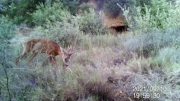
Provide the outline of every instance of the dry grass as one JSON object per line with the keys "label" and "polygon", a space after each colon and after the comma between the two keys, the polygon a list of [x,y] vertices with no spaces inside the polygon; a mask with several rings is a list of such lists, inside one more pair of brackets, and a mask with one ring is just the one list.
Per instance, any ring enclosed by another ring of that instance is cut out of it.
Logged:
{"label": "dry grass", "polygon": [[[41,65],[46,61],[46,55],[39,55],[33,60],[31,65],[27,65],[27,58],[23,59],[15,68],[11,69],[13,73],[12,79],[13,85],[11,88],[14,95],[13,99],[20,100],[26,100],[28,99],[42,101],[52,101],[50,100],[59,101],[124,101],[136,101],[143,100],[150,101],[155,100],[159,101],[170,100],[177,100],[179,96],[179,71],[174,72],[174,71],[169,72],[167,68],[170,66],[161,62],[163,58],[168,59],[168,58],[161,54],[166,54],[166,49],[163,53],[159,52],[156,57],[152,56],[146,57],[140,54],[136,50],[139,46],[137,45],[139,41],[139,35],[133,35],[129,34],[127,35],[123,34],[116,37],[112,35],[99,35],[97,36],[81,35],[80,43],[75,43],[74,53],[70,62],[70,66],[64,69],[62,67],[62,59],[59,57],[57,57],[60,62],[56,71],[57,79],[55,79],[53,69],[50,65],[47,64],[44,66]],[[141,91],[135,90],[135,86],[144,87],[148,86],[157,87],[162,87],[166,88],[166,91],[157,91],[160,95],[160,98],[144,98],[141,96],[138,98],[134,98],[134,94],[138,93],[142,94],[147,93],[153,94],[155,91]],[[18,54],[22,52],[21,51],[20,43],[15,43],[12,47],[17,47],[14,54]],[[175,55],[177,52],[177,50],[173,48],[171,53]],[[171,62],[175,67],[179,66],[177,62]]]}

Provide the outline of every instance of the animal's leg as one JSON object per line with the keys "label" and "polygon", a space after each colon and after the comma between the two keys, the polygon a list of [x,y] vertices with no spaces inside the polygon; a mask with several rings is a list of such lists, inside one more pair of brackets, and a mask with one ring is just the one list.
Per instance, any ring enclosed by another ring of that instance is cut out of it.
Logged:
{"label": "animal's leg", "polygon": [[30,63],[32,60],[38,53],[33,53],[30,57],[28,62]]}
{"label": "animal's leg", "polygon": [[49,61],[53,67],[56,66],[57,66],[57,62],[55,57],[54,56],[50,56],[48,57]]}
{"label": "animal's leg", "polygon": [[47,65],[49,64],[49,60],[47,58],[44,62],[43,60],[42,67],[48,66]]}
{"label": "animal's leg", "polygon": [[16,65],[19,61],[19,59],[21,59],[27,55],[30,51],[30,48],[28,44],[26,43],[24,43],[23,46],[23,50],[22,54],[18,57],[17,56],[15,63],[16,61]]}
{"label": "animal's leg", "polygon": [[50,63],[52,63],[53,59],[52,56],[49,56],[48,58]]}
{"label": "animal's leg", "polygon": [[48,57],[50,64],[51,62],[52,67],[55,67],[55,68],[53,68],[53,73],[55,77],[56,82],[57,80],[57,71],[56,67],[57,68],[56,59],[54,56],[50,56]]}
{"label": "animal's leg", "polygon": [[28,54],[27,52],[23,52],[20,56],[16,58],[16,65],[19,61],[19,59],[21,59]]}
{"label": "animal's leg", "polygon": [[53,57],[53,62],[56,66],[57,64],[57,62],[55,57]]}

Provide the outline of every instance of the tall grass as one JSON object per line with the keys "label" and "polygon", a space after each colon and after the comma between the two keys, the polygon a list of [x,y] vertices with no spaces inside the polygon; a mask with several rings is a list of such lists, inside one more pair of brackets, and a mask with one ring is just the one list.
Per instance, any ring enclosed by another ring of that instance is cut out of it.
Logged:
{"label": "tall grass", "polygon": [[[7,59],[12,68],[8,68],[8,74],[10,78],[10,90],[13,100],[26,100],[47,101],[51,100],[60,101],[88,100],[97,101],[113,101],[130,100],[134,101],[143,100],[159,100],[157,101],[171,100],[175,101],[179,100],[179,75],[180,71],[179,66],[179,50],[180,46],[179,35],[179,27],[169,28],[164,27],[163,30],[155,28],[151,25],[150,15],[136,16],[138,20],[141,19],[139,23],[136,27],[140,29],[115,36],[108,32],[104,34],[96,30],[97,35],[84,33],[79,19],[87,20],[81,15],[77,16],[71,16],[62,17],[62,21],[48,22],[43,26],[38,26],[31,31],[28,37],[23,40],[20,40],[18,35],[14,38],[14,42],[8,45],[9,46],[7,55]],[[71,59],[70,64],[67,68],[62,68],[62,59],[58,56],[58,65],[56,69],[57,79],[55,79],[54,70],[51,65],[47,64],[43,65],[43,62],[46,62],[46,56],[43,54],[39,55],[33,60],[31,64],[27,64],[27,59],[28,57],[21,60],[18,65],[14,65],[14,60],[22,51],[22,46],[23,42],[31,38],[37,38],[39,37],[54,40],[64,47],[70,45],[74,45],[74,53]],[[7,100],[7,91],[5,88],[5,83],[4,74],[2,70],[2,65],[0,65],[0,100]],[[133,91],[134,86],[139,86],[144,87],[149,86],[166,88],[162,91]],[[157,98],[146,98],[141,97],[134,99],[134,93],[142,94],[147,93],[153,94],[154,92],[159,93],[161,97]]]}
{"label": "tall grass", "polygon": [[[43,64],[46,60],[46,56],[42,54],[37,56],[32,62],[31,65],[27,64],[27,59],[25,58],[16,66],[13,61],[22,51],[22,41],[17,41],[9,46],[15,51],[7,54],[12,57],[8,57],[11,63],[14,68],[10,69],[9,75],[12,75],[10,79],[10,88],[13,100],[25,100],[29,99],[34,100],[51,100],[53,99],[58,101],[67,100],[73,101],[75,99],[87,100],[90,99],[94,101],[103,100],[118,100],[123,98],[127,100],[128,99],[134,100],[132,95],[136,92],[132,90],[136,85],[143,86],[156,86],[165,87],[167,91],[171,91],[171,94],[165,91],[157,91],[161,96],[156,100],[173,99],[178,99],[178,91],[179,83],[178,79],[179,61],[179,38],[178,34],[180,29],[154,30],[150,31],[146,33],[129,32],[128,34],[123,34],[116,36],[110,34],[94,36],[75,32],[79,30],[70,26],[68,26],[72,29],[71,32],[77,33],[78,38],[74,40],[68,40],[75,46],[74,53],[68,68],[63,69],[61,65],[62,65],[62,59],[59,57],[57,57],[58,61],[58,67],[56,71],[57,75],[57,79],[56,79],[51,66],[47,64],[43,66]],[[58,33],[62,30],[57,26],[53,26],[47,29],[47,33],[43,33],[45,30],[41,27],[35,28],[30,34],[31,39],[36,37],[34,36],[47,38],[52,39],[55,37],[55,34],[47,34],[48,33]],[[5,99],[6,93],[2,94],[2,99]],[[61,39],[56,41],[59,43],[62,43]],[[6,90],[2,88],[2,92],[6,92]],[[146,51],[147,56],[140,53],[145,53]],[[0,82],[4,85],[4,80]],[[60,38],[62,37],[58,34],[56,34]],[[171,87],[176,84],[175,88]],[[141,94],[146,93],[142,91]],[[154,93],[152,91],[148,93]],[[154,100],[153,98],[148,100]],[[48,37],[46,36],[51,35]]]}

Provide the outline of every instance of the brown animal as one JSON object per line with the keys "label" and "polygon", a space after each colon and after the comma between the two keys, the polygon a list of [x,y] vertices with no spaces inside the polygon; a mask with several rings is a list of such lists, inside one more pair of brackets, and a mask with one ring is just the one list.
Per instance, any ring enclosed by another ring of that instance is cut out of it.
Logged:
{"label": "brown animal", "polygon": [[32,39],[24,43],[23,47],[24,47],[23,53],[18,57],[16,59],[16,64],[18,63],[20,59],[21,59],[25,56],[31,53],[32,53],[30,57],[29,58],[29,62],[39,53],[45,53],[47,56],[49,60],[52,64],[57,64],[56,58],[55,57],[59,55],[62,57],[63,61],[63,66],[68,66],[68,63],[72,54],[73,54],[72,47],[72,46],[67,48],[69,49],[66,50],[62,48],[54,41],[41,38],[37,39]]}

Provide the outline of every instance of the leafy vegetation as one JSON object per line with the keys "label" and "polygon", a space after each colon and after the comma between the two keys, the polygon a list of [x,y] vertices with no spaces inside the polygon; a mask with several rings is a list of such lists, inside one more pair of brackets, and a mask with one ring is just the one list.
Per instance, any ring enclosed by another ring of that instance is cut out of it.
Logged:
{"label": "leafy vegetation", "polygon": [[51,7],[51,5],[41,4],[37,6],[37,10],[32,13],[33,21],[36,25],[41,26],[46,23],[48,22],[53,23],[57,21],[62,21],[62,18],[65,17],[69,16],[70,14],[70,12],[65,8],[64,7],[62,4],[63,3],[53,3]]}
{"label": "leafy vegetation", "polygon": [[[136,30],[139,29],[138,31],[149,31],[153,29],[154,30],[158,29],[162,29],[177,28],[175,27],[179,26],[179,22],[178,15],[180,14],[179,11],[179,6],[176,4],[173,5],[163,0],[162,1],[158,1],[157,5],[155,0],[154,3],[153,8],[152,8],[147,5],[144,6],[143,9],[141,7],[137,7],[133,10],[137,13],[133,13],[132,15],[134,16],[130,16],[131,14],[128,9],[127,8],[123,9],[123,14],[127,17],[125,17],[127,22],[131,29],[131,30],[136,29]],[[160,5],[162,6],[158,6],[158,4]]]}
{"label": "leafy vegetation", "polygon": [[1,2],[3,6],[1,10],[2,10],[2,14],[5,16],[8,16],[9,19],[12,20],[13,23],[19,24],[23,22],[24,23],[31,23],[32,19],[33,18],[29,15],[36,10],[36,5],[40,3],[45,3],[45,0],[20,0],[21,1],[17,0],[10,0],[6,1],[4,0]]}
{"label": "leafy vegetation", "polygon": [[103,34],[107,34],[108,32],[107,28],[105,28],[103,27],[103,23],[101,19],[102,18],[99,18],[96,14],[93,9],[89,9],[89,13],[88,11],[83,12],[85,13],[79,14],[81,16],[79,16],[80,18],[78,19],[79,25],[80,30],[84,32],[86,34],[94,35]]}
{"label": "leafy vegetation", "polygon": [[71,13],[71,14],[75,15],[77,10],[77,5],[79,4],[79,0],[57,0],[60,2],[64,5],[66,5],[66,6],[69,10]]}
{"label": "leafy vegetation", "polygon": [[1,44],[0,44],[2,47],[4,43],[5,46],[8,42],[8,40],[12,38],[15,34],[15,30],[16,26],[11,22],[7,19],[5,18],[7,17],[3,16],[0,18],[0,38]]}
{"label": "leafy vegetation", "polygon": [[[39,19],[39,20],[42,18],[35,18],[34,20],[34,17],[43,17],[43,15],[40,13],[45,13],[44,17],[48,17],[51,18],[53,14],[61,14],[56,12],[59,10],[57,10],[58,8],[61,9],[60,11],[63,11],[62,7],[62,5],[67,5],[65,6],[67,7],[63,6],[71,12],[71,14],[75,14],[76,8],[77,3],[78,5],[78,1],[76,0],[43,0],[19,0],[12,0],[8,1],[4,0],[0,3],[2,3],[1,11],[4,16],[9,16],[7,17],[13,21],[13,23],[17,24],[26,23],[32,25],[37,24],[36,20]],[[32,13],[35,13],[34,16],[32,16]],[[35,22],[33,23],[32,24],[32,19]],[[38,9],[40,11],[35,11]],[[38,14],[41,14],[41,15],[38,16]],[[59,3],[60,1],[61,3],[61,4]],[[41,21],[40,25],[42,23]],[[40,20],[43,21],[45,20]],[[57,1],[57,5],[56,3]],[[55,17],[57,17],[56,15]]]}
{"label": "leafy vegetation", "polygon": [[[2,10],[3,15],[0,16],[0,58],[0,84],[0,100],[5,101],[47,101],[51,100],[58,101],[72,101],[76,100],[91,101],[113,101],[129,100],[136,101],[140,100],[157,101],[178,101],[180,97],[180,81],[179,77],[180,69],[180,35],[180,22],[179,18],[180,14],[180,6],[174,3],[173,5],[164,0],[160,0],[142,1],[143,0],[133,1],[125,0],[124,6],[129,2],[133,2],[134,8],[128,9],[129,5],[123,8],[123,4],[118,0],[108,2],[111,3],[119,3],[121,7],[117,6],[117,8],[107,8],[115,6],[104,5],[105,9],[111,11],[113,16],[120,10],[125,17],[128,23],[129,31],[125,33],[114,35],[106,28],[104,28],[101,16],[89,6],[81,12],[75,9],[79,1],[73,0],[59,0],[55,1],[48,0],[44,1],[39,0],[35,3],[34,1],[12,1],[9,3],[5,0],[3,0],[2,4],[6,6],[10,4],[11,8],[6,8],[5,6]],[[62,66],[62,59],[57,56],[58,64],[56,70],[57,79],[55,80],[54,69],[46,60],[47,56],[42,54],[37,56],[30,64],[27,64],[27,58],[22,59],[17,66],[14,62],[15,58],[22,52],[22,44],[30,38],[44,38],[54,40],[61,46],[65,48],[70,45],[74,45],[74,53],[68,67],[64,68]],[[158,87],[163,89],[157,90],[141,90],[139,91],[134,88],[138,86],[141,87]],[[159,94],[158,96],[145,98],[142,96],[134,96],[135,93],[144,94]],[[29,24],[29,22],[33,22],[34,26],[30,28],[18,23],[24,23]],[[37,6],[31,10],[26,10],[30,2]],[[28,16],[24,16],[20,17],[21,14],[27,14]],[[18,6],[22,6],[22,8],[12,8]]]}

